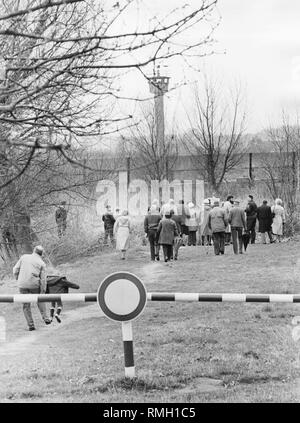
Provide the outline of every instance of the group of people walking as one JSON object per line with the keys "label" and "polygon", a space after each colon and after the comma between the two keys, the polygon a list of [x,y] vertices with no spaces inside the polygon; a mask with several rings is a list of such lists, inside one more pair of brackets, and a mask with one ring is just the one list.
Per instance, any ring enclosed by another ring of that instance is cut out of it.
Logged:
{"label": "group of people walking", "polygon": [[[160,250],[163,250],[163,258],[165,262],[178,259],[178,251],[181,246],[210,245],[214,246],[215,255],[223,255],[225,251],[225,246],[232,244],[234,253],[243,254],[243,234],[247,234],[250,243],[254,244],[256,240],[256,228],[258,220],[258,230],[261,234],[262,243],[266,244],[266,233],[270,243],[281,240],[286,217],[281,199],[276,199],[274,206],[270,207],[265,199],[259,208],[251,195],[248,196],[246,208],[240,206],[240,200],[230,195],[222,205],[219,199],[205,199],[201,213],[191,201],[186,206],[182,199],[176,205],[172,198],[160,207],[157,199],[153,201],[144,220],[144,231],[150,247],[150,256],[152,261],[160,260]],[[121,258],[125,260],[125,253],[129,246],[129,237],[131,225],[128,211],[114,215],[108,205],[102,218],[105,231],[104,240],[106,244],[109,236],[111,242],[122,254]]]}

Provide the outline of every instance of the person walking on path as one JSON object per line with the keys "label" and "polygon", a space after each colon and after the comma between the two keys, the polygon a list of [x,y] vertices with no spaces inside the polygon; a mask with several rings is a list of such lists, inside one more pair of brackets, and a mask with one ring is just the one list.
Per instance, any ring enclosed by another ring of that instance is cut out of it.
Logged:
{"label": "person walking on path", "polygon": [[150,247],[151,262],[152,261],[159,260],[158,239],[158,237],[157,232],[159,223],[161,219],[162,218],[157,206],[156,205],[152,205],[149,210],[149,214],[145,216],[144,223],[144,230],[147,237],[149,241]]}
{"label": "person walking on path", "polygon": [[[46,265],[42,258],[45,249],[40,245],[35,247],[32,254],[23,254],[13,268],[13,274],[17,280],[20,294],[44,294],[46,291]],[[35,326],[33,321],[30,303],[23,303],[23,312],[30,331],[35,330]],[[50,324],[51,322],[47,315],[46,308],[46,304],[42,301],[37,303],[42,318],[46,324]]]}
{"label": "person walking on path", "polygon": [[212,245],[211,242],[212,233],[210,229],[208,227],[208,216],[211,209],[210,201],[206,198],[204,201],[204,209],[201,223],[199,227],[199,232],[201,243],[202,246],[207,245]]}
{"label": "person walking on path", "polygon": [[250,235],[250,239],[251,245],[255,243],[256,234],[255,230],[257,214],[257,206],[253,199],[253,195],[249,195],[248,198],[248,202],[247,206],[245,210],[246,214],[246,218],[247,230]]}
{"label": "person walking on path", "polygon": [[66,201],[62,201],[60,205],[57,208],[55,212],[55,218],[57,225],[58,234],[59,238],[60,238],[65,235],[67,223],[67,211],[65,207],[66,205]]}
{"label": "person walking on path", "polygon": [[173,245],[175,237],[179,236],[179,235],[176,223],[171,219],[171,212],[165,214],[165,218],[161,220],[159,224],[158,229],[159,244],[162,245],[164,257],[164,261],[166,262],[170,261],[173,256]]}
{"label": "person walking on path", "polygon": [[273,222],[271,207],[267,205],[267,200],[264,200],[262,204],[257,210],[257,218],[259,223],[259,227],[258,231],[261,233],[262,243],[266,245],[266,236],[265,234],[267,231],[269,239],[270,243],[273,243],[273,239],[271,229],[272,231],[272,220]]}
{"label": "person walking on path", "polygon": [[[229,213],[233,206],[233,196],[231,195],[229,195],[224,203],[223,207],[226,213],[226,217],[228,220],[229,216]],[[231,226],[229,223],[225,231],[225,245],[230,245],[232,233],[231,232]]]}
{"label": "person walking on path", "polygon": [[121,251],[121,260],[125,260],[126,251],[128,250],[129,246],[129,237],[130,233],[131,225],[130,219],[128,215],[128,211],[124,210],[121,215],[117,219],[114,225],[113,232],[116,239],[116,249],[120,251]]}
{"label": "person walking on path", "polygon": [[103,223],[104,221],[104,229],[105,233],[104,238],[104,244],[107,245],[108,237],[110,237],[110,241],[112,246],[114,242],[113,230],[115,222],[116,221],[111,210],[111,208],[108,204],[106,207],[106,212],[103,214],[102,219]]}
{"label": "person walking on path", "polygon": [[[46,293],[53,294],[65,294],[69,292],[69,288],[77,289],[81,288],[78,285],[67,280],[66,276],[54,275],[47,275],[47,286]],[[59,324],[61,322],[61,313],[63,305],[61,300],[56,301],[52,301],[50,309],[50,318],[52,323],[54,316]]]}
{"label": "person walking on path", "polygon": [[177,227],[178,235],[174,240],[174,246],[173,250],[174,256],[174,260],[176,260],[178,259],[178,255],[179,249],[183,242],[182,237],[181,217],[182,216],[176,215],[171,209],[171,219],[176,223]]}
{"label": "person walking on path", "polygon": [[271,210],[273,214],[272,232],[275,236],[276,237],[276,241],[281,242],[281,240],[283,233],[283,229],[286,219],[286,215],[284,207],[282,205],[282,200],[278,198],[275,200],[275,204],[276,205],[272,206]]}
{"label": "person walking on path", "polygon": [[190,217],[189,213],[189,209],[184,204],[184,200],[179,200],[179,202],[177,206],[177,215],[180,216],[181,220],[181,226],[182,240],[182,244],[184,247],[187,242],[187,240],[189,233],[189,229],[187,225],[189,217]]}
{"label": "person walking on path", "polygon": [[208,226],[212,233],[214,248],[215,255],[223,255],[225,251],[225,230],[228,223],[225,211],[222,207],[221,209],[219,200],[214,200],[213,209],[209,212],[208,219]]}
{"label": "person walking on path", "polygon": [[187,220],[187,224],[189,232],[188,237],[188,246],[196,246],[196,242],[197,242],[196,236],[199,224],[199,220],[197,214],[196,208],[192,202],[191,202],[189,203],[188,204],[189,212],[189,216],[190,216]]}
{"label": "person walking on path", "polygon": [[231,230],[234,254],[243,254],[243,242],[242,238],[243,228],[246,232],[247,225],[246,227],[245,211],[240,206],[240,201],[235,198],[233,208],[230,209],[229,214],[228,220],[231,226]]}

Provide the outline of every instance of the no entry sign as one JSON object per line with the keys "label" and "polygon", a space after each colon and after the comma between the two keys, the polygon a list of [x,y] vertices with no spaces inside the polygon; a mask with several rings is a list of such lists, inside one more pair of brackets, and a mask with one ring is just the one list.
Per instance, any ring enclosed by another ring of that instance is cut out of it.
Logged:
{"label": "no entry sign", "polygon": [[105,315],[109,318],[116,321],[125,322],[133,320],[139,316],[143,311],[145,307],[147,299],[147,295],[146,290],[141,280],[134,275],[128,272],[118,272],[110,275],[103,280],[98,288],[97,297],[98,304]]}

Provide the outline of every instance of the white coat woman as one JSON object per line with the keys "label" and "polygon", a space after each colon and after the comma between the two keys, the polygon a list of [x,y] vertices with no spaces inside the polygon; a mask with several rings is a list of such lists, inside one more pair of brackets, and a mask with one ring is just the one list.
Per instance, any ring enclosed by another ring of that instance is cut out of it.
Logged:
{"label": "white coat woman", "polygon": [[124,210],[121,215],[117,219],[114,225],[114,236],[116,240],[116,249],[120,251],[121,251],[121,259],[125,261],[125,256],[126,252],[129,247],[129,237],[131,225],[130,219],[128,215],[128,211]]}
{"label": "white coat woman", "polygon": [[196,209],[194,204],[191,201],[188,205],[189,211],[189,215],[190,217],[186,219],[186,225],[187,225],[189,229],[188,242],[188,246],[196,246],[196,234],[199,227],[199,217]]}
{"label": "white coat woman", "polygon": [[278,198],[278,199],[275,200],[275,204],[276,205],[272,206],[271,210],[273,214],[272,232],[276,237],[276,239],[280,242],[281,242],[281,238],[283,234],[283,226],[285,222],[286,218],[285,210],[284,209],[282,205],[282,200]]}

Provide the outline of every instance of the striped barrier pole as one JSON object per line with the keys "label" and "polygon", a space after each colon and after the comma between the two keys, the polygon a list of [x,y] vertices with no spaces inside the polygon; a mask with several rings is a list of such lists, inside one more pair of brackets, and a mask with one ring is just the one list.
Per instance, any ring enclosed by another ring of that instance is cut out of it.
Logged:
{"label": "striped barrier pole", "polygon": [[[193,302],[237,302],[272,303],[300,303],[300,294],[252,294],[230,293],[177,293],[156,292],[152,293],[147,293],[147,301],[170,301]],[[4,295],[0,295],[0,303],[29,303],[48,302],[61,300],[63,302],[97,302],[97,293],[82,293],[80,294],[26,294]]]}
{"label": "striped barrier pole", "polygon": [[300,294],[252,294],[230,293],[171,293],[158,292],[154,293],[147,293],[147,300],[152,301],[170,301],[203,302],[237,302],[280,303],[300,303]]}
{"label": "striped barrier pole", "polygon": [[131,321],[127,321],[129,322],[122,322],[122,334],[124,351],[125,373],[125,377],[131,378],[135,378],[134,354],[133,351],[133,340],[132,325]]}
{"label": "striped barrier pole", "polygon": [[0,295],[0,303],[29,303],[47,302],[58,301],[60,300],[64,302],[97,302],[97,293],[81,293],[79,294],[24,294],[4,295]]}

